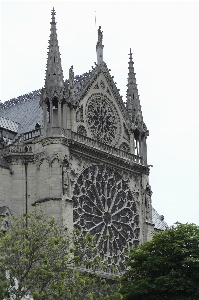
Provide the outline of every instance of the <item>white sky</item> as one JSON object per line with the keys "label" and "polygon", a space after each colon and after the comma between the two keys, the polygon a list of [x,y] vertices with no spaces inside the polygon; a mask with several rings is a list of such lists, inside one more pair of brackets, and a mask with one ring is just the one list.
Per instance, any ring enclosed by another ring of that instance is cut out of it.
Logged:
{"label": "white sky", "polygon": [[[90,70],[96,59],[97,28],[100,24],[104,33],[104,60],[109,68],[125,101],[128,68],[128,58],[129,48],[132,48],[134,63],[144,120],[150,132],[148,139],[148,163],[152,165],[150,177],[150,182],[153,192],[153,206],[161,214],[165,215],[165,220],[170,225],[177,221],[184,223],[189,222],[199,224],[199,145],[198,141],[199,135],[199,9],[199,1],[71,1],[24,1],[1,1],[1,93],[0,98],[2,102],[40,88],[44,85],[45,69],[50,28],[51,10],[54,5],[56,12],[57,30],[62,62],[64,77],[68,79],[68,70],[72,64],[76,76]],[[95,25],[95,10],[98,24]]]}

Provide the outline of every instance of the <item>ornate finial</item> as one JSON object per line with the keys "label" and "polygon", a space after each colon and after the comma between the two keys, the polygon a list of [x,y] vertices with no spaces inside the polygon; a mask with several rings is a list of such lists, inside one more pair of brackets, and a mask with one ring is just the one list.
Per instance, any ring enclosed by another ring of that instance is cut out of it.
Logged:
{"label": "ornate finial", "polygon": [[72,88],[74,85],[74,77],[73,64],[69,70],[69,86]]}
{"label": "ornate finial", "polygon": [[101,31],[101,26],[99,26],[98,33],[98,39],[97,46],[95,47],[102,46],[104,45],[102,45],[103,35],[103,31]]}
{"label": "ornate finial", "polygon": [[52,17],[53,19],[56,14],[54,7],[53,8],[51,12]]}
{"label": "ornate finial", "polygon": [[129,56],[130,61],[132,61],[132,56],[131,47],[130,49],[130,53],[128,54]]}

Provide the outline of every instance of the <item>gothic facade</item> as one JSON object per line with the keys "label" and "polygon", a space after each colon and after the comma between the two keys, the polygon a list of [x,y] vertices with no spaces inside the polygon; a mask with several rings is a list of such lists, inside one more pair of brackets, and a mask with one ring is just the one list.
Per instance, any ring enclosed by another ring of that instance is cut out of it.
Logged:
{"label": "gothic facade", "polygon": [[[125,104],[103,58],[103,33],[100,26],[98,30],[98,39],[96,47],[97,57],[97,62],[91,71],[79,76],[74,76],[73,65],[69,71],[69,78],[64,81],[56,30],[55,13],[53,8],[52,13],[50,38],[46,72],[45,85],[42,89],[8,101],[0,106],[0,206],[4,212],[8,208],[11,213],[29,212],[38,203],[48,215],[55,215],[58,219],[63,217],[71,231],[76,226],[83,236],[87,231],[96,236],[96,245],[103,260],[107,260],[109,265],[115,265],[122,269],[125,258],[125,253],[130,247],[151,239],[151,232],[155,229],[165,229],[167,225],[164,220],[152,207],[151,200],[152,191],[149,182],[149,167],[147,163],[147,147],[146,142],[149,132],[143,119],[136,81],[131,50],[129,55],[128,70],[127,97]],[[106,235],[108,239],[101,243],[101,238]]]}

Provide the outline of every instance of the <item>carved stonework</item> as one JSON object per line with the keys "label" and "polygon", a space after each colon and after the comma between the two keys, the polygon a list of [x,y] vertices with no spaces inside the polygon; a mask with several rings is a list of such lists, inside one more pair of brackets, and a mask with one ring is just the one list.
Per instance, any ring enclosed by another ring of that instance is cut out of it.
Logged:
{"label": "carved stonework", "polygon": [[107,88],[106,92],[111,96],[111,93],[108,87]]}
{"label": "carved stonework", "polygon": [[68,185],[69,187],[70,173],[69,164],[68,160],[64,160],[63,162],[62,171],[63,187],[63,194],[66,194],[67,193]]}
{"label": "carved stonework", "polygon": [[81,126],[78,126],[77,131],[78,134],[85,136],[87,136],[87,132],[84,126],[83,125],[79,125]]}
{"label": "carved stonework", "polygon": [[130,152],[130,147],[127,143],[123,142],[120,146],[119,148],[124,151],[129,152]]}
{"label": "carved stonework", "polygon": [[83,105],[81,105],[77,111],[76,114],[76,121],[79,122],[84,122],[83,115]]}
{"label": "carved stonework", "polygon": [[104,81],[101,80],[100,85],[102,89],[105,89],[105,85]]}
{"label": "carved stonework", "polygon": [[97,82],[93,88],[94,89],[99,89],[99,86]]}
{"label": "carved stonework", "polygon": [[73,88],[74,86],[74,75],[73,66],[71,66],[71,68],[69,70],[69,84],[70,88]]}
{"label": "carved stonework", "polygon": [[140,112],[138,112],[135,120],[135,128],[138,128],[141,132],[142,130],[142,117]]}
{"label": "carved stonework", "polygon": [[152,221],[151,218],[151,200],[152,192],[151,187],[147,182],[147,184],[145,192],[145,214],[146,220],[151,222]]}
{"label": "carved stonework", "polygon": [[50,158],[45,151],[41,151],[43,152],[37,153],[35,154],[34,158],[37,169],[38,170],[39,170],[41,165],[44,160],[47,160],[50,166],[51,162],[51,159]]}
{"label": "carved stonework", "polygon": [[124,139],[125,139],[130,142],[130,135],[128,130],[125,124],[126,123],[123,123],[124,129],[124,137],[123,135]]}
{"label": "carved stonework", "polygon": [[99,94],[93,94],[88,100],[86,107],[86,118],[87,124],[93,138],[103,143],[114,145],[116,144],[120,136],[121,128],[119,116],[115,107],[105,95],[97,93]]}
{"label": "carved stonework", "polygon": [[103,35],[103,31],[101,31],[101,26],[99,26],[98,33],[98,38],[97,47],[102,47],[103,45],[102,46]]}
{"label": "carved stonework", "polygon": [[[95,236],[98,253],[104,261],[108,262],[108,267],[115,265],[121,271],[125,269],[124,263],[126,259],[125,255],[129,248],[138,244],[139,234],[139,214],[137,209],[136,200],[137,196],[135,194],[130,188],[127,181],[125,181],[119,173],[113,169],[100,165],[94,165],[86,168],[79,176],[74,188],[73,194],[74,212],[74,227],[78,228],[82,237],[88,232]],[[107,239],[103,240],[106,235]]]}

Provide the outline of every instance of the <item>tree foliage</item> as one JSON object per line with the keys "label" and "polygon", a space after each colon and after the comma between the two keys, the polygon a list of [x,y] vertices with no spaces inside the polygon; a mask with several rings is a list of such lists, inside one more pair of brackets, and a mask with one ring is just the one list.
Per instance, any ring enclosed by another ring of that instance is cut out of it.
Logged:
{"label": "tree foliage", "polygon": [[199,299],[199,226],[192,224],[183,224],[177,223],[171,229],[154,234],[152,241],[144,243],[137,249],[133,249],[130,251],[128,264],[129,268],[128,272],[122,277],[122,287],[121,291],[125,300],[155,300],[159,299],[166,300],[194,300]]}
{"label": "tree foliage", "polygon": [[[95,243],[92,235],[87,235],[80,239],[77,232],[70,234],[64,225],[52,218],[47,218],[42,211],[35,209],[32,213],[23,215],[17,218],[13,218],[9,231],[5,233],[0,232],[0,299],[18,299],[51,300],[55,299],[64,300],[114,299],[118,299],[116,293],[114,294],[114,284],[109,284],[108,280],[102,279],[97,275],[96,270],[100,265],[100,259],[95,256]],[[85,265],[90,268],[88,273],[85,269]]]}

